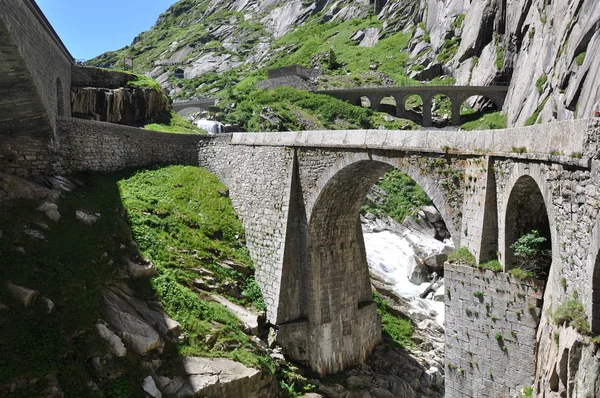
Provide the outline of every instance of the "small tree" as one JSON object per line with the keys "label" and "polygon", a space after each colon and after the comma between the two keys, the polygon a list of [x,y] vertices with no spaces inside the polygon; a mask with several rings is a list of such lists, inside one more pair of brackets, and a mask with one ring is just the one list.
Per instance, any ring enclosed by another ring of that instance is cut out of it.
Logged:
{"label": "small tree", "polygon": [[547,240],[547,239],[541,236],[537,230],[533,230],[529,233],[524,235],[509,247],[514,250],[515,260],[516,266],[524,270],[532,272],[537,278],[547,276],[551,262],[551,251],[542,247]]}
{"label": "small tree", "polygon": [[329,53],[327,61],[327,66],[329,70],[334,70],[338,69],[341,65],[339,64],[337,60],[337,56],[334,51],[332,47],[329,51]]}

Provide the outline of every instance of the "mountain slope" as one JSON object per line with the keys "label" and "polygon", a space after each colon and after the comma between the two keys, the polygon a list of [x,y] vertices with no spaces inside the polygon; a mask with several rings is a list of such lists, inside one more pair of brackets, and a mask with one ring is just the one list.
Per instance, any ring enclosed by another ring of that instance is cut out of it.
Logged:
{"label": "mountain slope", "polygon": [[[130,46],[95,58],[90,64],[117,68],[125,56],[134,58],[137,70],[154,76],[173,97],[214,96],[228,97],[226,89],[242,82],[247,86],[265,77],[264,68],[296,63],[319,68],[325,73],[318,81],[320,87],[414,84],[418,81],[481,85],[512,83],[505,109],[510,125],[519,125],[591,116],[593,104],[599,99],[600,56],[597,50],[600,39],[600,3],[594,0],[520,0],[509,2],[505,0],[429,0],[421,2],[414,0],[388,1],[376,16],[371,1],[321,0],[314,2],[299,0],[181,0],[161,15],[153,28],[140,34]],[[339,68],[326,67],[331,50],[337,58]],[[174,72],[178,67],[184,71],[184,79],[175,79]]]}

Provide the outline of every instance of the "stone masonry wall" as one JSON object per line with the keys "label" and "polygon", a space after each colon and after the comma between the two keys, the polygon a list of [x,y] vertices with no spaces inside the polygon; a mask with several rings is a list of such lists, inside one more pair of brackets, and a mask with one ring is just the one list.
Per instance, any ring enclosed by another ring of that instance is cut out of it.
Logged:
{"label": "stone masonry wall", "polygon": [[142,129],[107,123],[64,117],[59,119],[59,132],[62,142],[62,157],[55,167],[55,173],[70,173],[89,170],[110,172],[129,167],[139,167],[157,164],[175,164],[198,165],[198,147],[211,140],[211,137],[192,134],[174,134],[154,132]]}
{"label": "stone masonry wall", "polygon": [[108,70],[100,68],[82,66],[78,65],[73,65],[72,70],[72,80],[71,87],[75,88],[84,87],[89,87],[109,89],[114,89],[122,87],[125,87],[128,82],[135,79],[135,75],[125,72]]}
{"label": "stone masonry wall", "polygon": [[33,0],[0,0],[0,21],[5,24],[12,38],[18,46],[21,55],[24,59],[28,69],[34,80],[42,101],[45,106],[51,125],[55,128],[55,117],[58,113],[58,106],[57,83],[59,78],[62,88],[62,109],[66,110],[70,109],[69,91],[71,83],[71,66],[73,62],[72,58]]}
{"label": "stone masonry wall", "polygon": [[229,189],[233,205],[244,224],[247,244],[256,268],[256,278],[265,299],[268,320],[273,323],[277,323],[277,310],[279,303],[286,233],[294,155],[293,149],[282,147],[261,147],[230,145],[231,135],[223,135],[204,146],[199,146],[198,164],[216,174]]}
{"label": "stone masonry wall", "polygon": [[446,370],[446,397],[504,397],[515,396],[524,386],[531,386],[535,372],[536,360],[536,333],[542,306],[543,282],[531,282],[525,283],[507,274],[481,270],[467,266],[452,264],[445,264],[446,299],[446,346],[445,350]]}

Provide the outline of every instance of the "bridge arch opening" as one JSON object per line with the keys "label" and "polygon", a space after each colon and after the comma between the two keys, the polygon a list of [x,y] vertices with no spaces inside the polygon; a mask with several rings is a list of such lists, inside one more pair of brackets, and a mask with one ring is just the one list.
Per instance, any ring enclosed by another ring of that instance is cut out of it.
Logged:
{"label": "bridge arch opening", "polygon": [[532,272],[536,278],[545,280],[549,273],[552,260],[552,246],[550,224],[544,198],[536,181],[531,176],[525,175],[519,178],[514,185],[510,194],[507,206],[505,225],[505,257],[504,262],[507,271],[514,268],[520,268]]}
{"label": "bridge arch opening", "polygon": [[423,99],[419,94],[415,94],[405,97],[402,102],[402,105],[404,109],[404,117],[408,119],[412,120],[420,124],[424,123],[423,122]]}
{"label": "bridge arch opening", "polygon": [[61,79],[59,78],[58,77],[56,81],[57,93],[56,97],[57,101],[57,115],[60,116],[69,116],[65,114],[64,95],[64,91]]}
{"label": "bridge arch opening", "polygon": [[451,123],[455,124],[453,116],[453,104],[451,99],[449,96],[442,94],[438,94],[433,97],[432,104],[432,109],[433,123],[438,126],[443,127]]}
{"label": "bridge arch opening", "polygon": [[[501,108],[500,104],[498,104],[492,99],[488,97],[478,95],[474,95],[462,101],[460,105],[460,120],[462,124],[474,121],[480,119],[486,115],[499,112]],[[486,125],[488,125],[490,129],[503,128],[503,123],[493,118],[485,121]]]}
{"label": "bridge arch opening", "polygon": [[600,249],[596,254],[596,260],[595,260],[592,283],[592,289],[591,318],[591,329],[592,333],[596,334],[600,334]]}
{"label": "bridge arch opening", "polygon": [[387,113],[391,115],[396,115],[396,99],[392,96],[387,96],[382,98],[379,102],[379,104],[375,104],[375,108],[373,110]]}
{"label": "bridge arch opening", "polygon": [[[319,343],[320,349],[309,350],[307,361],[313,369],[322,374],[335,373],[355,364],[363,362],[381,338],[382,330],[377,315],[372,290],[361,217],[361,209],[369,193],[382,176],[391,171],[399,174],[399,169],[394,166],[394,161],[375,160],[367,158],[350,163],[344,162],[345,166],[331,174],[313,204],[308,203],[307,250],[308,299],[307,308],[308,325],[307,342]],[[424,189],[434,184],[420,184]]]}
{"label": "bridge arch opening", "polygon": [[359,98],[357,105],[359,106],[368,108],[372,108],[372,104],[370,99],[367,96],[363,96]]}

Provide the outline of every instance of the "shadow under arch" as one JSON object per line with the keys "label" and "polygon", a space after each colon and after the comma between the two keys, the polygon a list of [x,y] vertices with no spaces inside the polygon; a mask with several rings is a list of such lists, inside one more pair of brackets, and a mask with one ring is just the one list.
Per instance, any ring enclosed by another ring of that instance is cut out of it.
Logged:
{"label": "shadow under arch", "polygon": [[[475,95],[464,96],[457,99],[456,104],[453,103],[454,108],[453,113],[458,115],[460,124],[470,122],[479,119],[482,115],[493,112],[500,111],[502,108],[502,102],[492,96],[480,95],[475,94]],[[469,109],[463,112],[463,107],[466,105]]]}
{"label": "shadow under arch", "polygon": [[[522,175],[515,182],[510,191],[510,195],[506,207],[504,240],[505,242],[505,251],[504,258],[506,271],[515,268],[515,255],[514,251],[511,247],[518,239],[536,229],[542,237],[546,238],[546,242],[542,245],[542,249],[552,250],[552,236],[549,217],[544,197],[537,183],[534,178],[528,175]],[[541,270],[541,276],[548,276],[550,269],[550,263],[546,269]]]}
{"label": "shadow under arch", "polygon": [[590,323],[592,333],[596,334],[600,334],[600,218],[594,226],[591,238],[588,257],[587,260],[587,274],[590,285],[587,291],[590,292],[583,297],[590,297],[584,303],[588,310],[588,318],[591,320]]}
{"label": "shadow under arch", "polygon": [[[303,242],[304,252],[289,261],[284,261],[284,266],[279,307],[285,307],[298,296],[285,293],[289,291],[306,291],[304,309],[298,318],[286,317],[283,324],[279,325],[278,339],[289,357],[304,363],[322,375],[334,373],[363,362],[381,340],[381,326],[372,294],[364,241],[360,220],[360,207],[372,186],[388,171],[396,167],[412,178],[415,174],[412,169],[406,169],[397,159],[354,153],[339,159],[324,173],[306,197],[306,201],[300,212],[304,221],[294,234],[294,241]],[[413,180],[422,187],[436,205],[442,199],[441,192],[434,191],[434,180],[425,183],[421,175]],[[441,216],[447,215],[445,209]]]}

